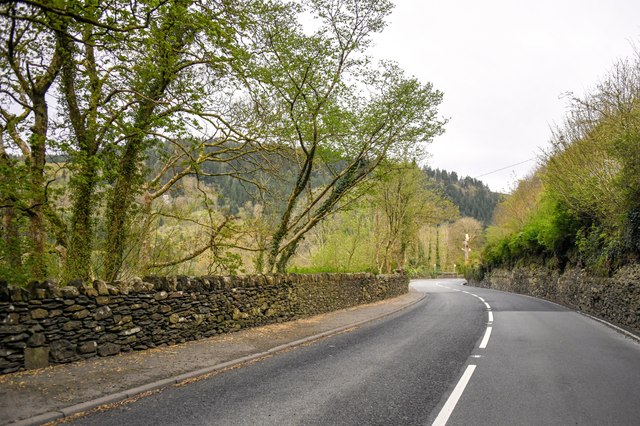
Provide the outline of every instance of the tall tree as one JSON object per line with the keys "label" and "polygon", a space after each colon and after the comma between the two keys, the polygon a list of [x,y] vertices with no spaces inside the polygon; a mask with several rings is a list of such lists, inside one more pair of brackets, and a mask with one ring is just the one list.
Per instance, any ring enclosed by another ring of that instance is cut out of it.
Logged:
{"label": "tall tree", "polygon": [[[203,161],[226,161],[235,154],[242,155],[245,140],[241,129],[232,127],[231,122],[220,116],[217,103],[229,73],[228,63],[243,54],[236,36],[237,31],[245,25],[243,21],[253,9],[252,2],[229,2],[221,0],[209,0],[202,3],[189,0],[169,2],[159,8],[155,20],[146,31],[140,32],[134,45],[139,50],[132,58],[134,72],[126,80],[132,106],[116,122],[119,134],[117,155],[113,181],[107,209],[105,276],[114,280],[121,270],[124,259],[130,221],[135,211],[135,196],[146,188],[147,201],[161,195],[182,176],[198,174]],[[148,185],[143,184],[144,170],[141,166],[145,151],[156,144],[160,138],[176,143],[179,153],[171,158],[165,172],[185,158],[188,162],[166,182],[154,177]],[[225,129],[224,138],[196,139],[187,136],[192,130],[201,131],[200,126],[213,126],[215,130]],[[184,143],[200,140],[195,148]],[[233,145],[239,139],[243,141]]]}
{"label": "tall tree", "polygon": [[[126,41],[142,30],[154,8],[152,4],[144,3],[86,1],[80,9],[82,14],[73,19],[65,32],[56,32],[56,39],[61,48],[63,57],[60,82],[63,105],[62,119],[68,122],[65,141],[61,141],[61,147],[68,156],[67,163],[71,172],[70,185],[72,202],[65,272],[67,278],[89,278],[92,274],[92,253],[94,246],[94,214],[98,205],[96,198],[102,167],[101,150],[114,144],[114,120],[127,109],[126,87],[121,86],[122,74],[129,71],[128,62],[131,57],[131,50]],[[112,26],[108,23],[117,18],[117,23]]]}
{"label": "tall tree", "polygon": [[[17,234],[18,216],[27,216],[29,223],[30,246],[27,252],[32,278],[46,278],[46,243],[47,235],[45,214],[48,201],[45,167],[50,120],[47,95],[59,73],[62,62],[62,49],[53,34],[66,31],[66,23],[56,15],[32,6],[9,1],[0,6],[0,30],[2,37],[0,48],[0,67],[2,71],[0,79],[0,126],[2,136],[0,154],[3,169],[7,171],[3,178],[1,199],[3,204],[3,231],[6,241],[14,240]],[[16,253],[17,246],[9,245],[14,252],[8,255],[15,267],[19,265],[22,253]],[[24,167],[10,157],[10,153],[19,150]],[[20,181],[6,182],[10,177],[19,178],[26,177],[26,185]],[[23,188],[23,192],[19,195],[18,188]]]}
{"label": "tall tree", "polygon": [[[282,179],[288,182],[284,205],[278,212],[267,255],[267,270],[282,272],[307,232],[336,210],[346,195],[365,180],[371,177],[371,173],[384,159],[396,156],[420,156],[423,144],[442,131],[442,123],[436,116],[442,94],[412,78],[406,78],[398,67],[387,62],[375,68],[363,54],[370,41],[371,35],[382,30],[392,6],[390,2],[374,0],[356,1],[311,0],[304,2],[305,8],[263,17],[260,27],[255,29],[256,42],[261,48],[248,66],[247,86],[252,100],[272,129],[272,141],[281,147],[283,153],[295,159],[294,166]],[[317,29],[313,32],[297,23],[296,13],[304,10],[316,18]],[[321,171],[331,177],[321,185],[312,178]]]}
{"label": "tall tree", "polygon": [[[380,254],[376,255],[378,272],[390,273],[393,267],[404,268],[408,247],[413,246],[416,252],[418,233],[421,226],[431,225],[454,219],[459,215],[457,209],[451,202],[440,195],[434,185],[415,164],[405,164],[395,165],[392,169],[378,174],[379,180],[372,192],[374,206],[379,209],[384,220],[380,224],[378,237],[383,241],[380,245]],[[438,244],[435,250],[440,250]]]}

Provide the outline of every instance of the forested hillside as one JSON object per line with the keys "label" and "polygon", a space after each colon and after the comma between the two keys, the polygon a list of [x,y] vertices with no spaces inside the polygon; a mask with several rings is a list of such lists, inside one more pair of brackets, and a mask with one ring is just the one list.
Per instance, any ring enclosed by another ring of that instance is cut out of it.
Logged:
{"label": "forested hillside", "polygon": [[501,197],[501,194],[493,192],[482,181],[469,177],[459,178],[455,171],[449,172],[445,170],[435,169],[426,167],[422,170],[442,187],[444,194],[452,200],[458,207],[462,216],[471,217],[476,219],[486,226],[490,223],[493,217],[494,210]]}

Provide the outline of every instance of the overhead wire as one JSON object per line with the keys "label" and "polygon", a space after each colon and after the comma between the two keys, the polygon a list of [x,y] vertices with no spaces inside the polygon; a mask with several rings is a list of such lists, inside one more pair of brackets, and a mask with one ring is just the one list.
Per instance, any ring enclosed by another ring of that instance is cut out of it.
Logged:
{"label": "overhead wire", "polygon": [[485,176],[514,167],[537,159],[535,157],[527,160],[504,167],[476,176],[473,178],[476,179]]}

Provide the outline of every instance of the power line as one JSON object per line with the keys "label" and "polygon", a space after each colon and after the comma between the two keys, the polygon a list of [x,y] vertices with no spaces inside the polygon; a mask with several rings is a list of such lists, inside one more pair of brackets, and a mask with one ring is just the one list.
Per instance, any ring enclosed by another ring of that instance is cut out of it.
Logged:
{"label": "power line", "polygon": [[476,176],[473,178],[475,179],[491,174],[508,169],[531,161],[536,160],[536,158],[535,157],[530,159],[514,164],[495,170]]}

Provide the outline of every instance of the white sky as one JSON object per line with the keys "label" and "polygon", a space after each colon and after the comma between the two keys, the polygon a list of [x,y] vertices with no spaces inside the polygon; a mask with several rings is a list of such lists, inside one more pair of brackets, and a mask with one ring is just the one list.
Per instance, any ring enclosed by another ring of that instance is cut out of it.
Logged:
{"label": "white sky", "polygon": [[[408,72],[424,82],[431,81],[445,96],[441,109],[443,115],[450,118],[445,134],[437,138],[430,147],[430,167],[456,171],[461,177],[468,175],[474,177],[536,157],[549,140],[551,125],[562,122],[567,101],[560,96],[569,91],[581,96],[597,83],[611,68],[616,59],[632,56],[634,44],[640,47],[640,0],[394,0],[396,6],[383,33],[375,37],[376,45],[370,52],[379,58],[395,60]],[[535,160],[525,164],[478,178],[497,191],[509,191],[517,178],[522,178],[535,167]]]}

